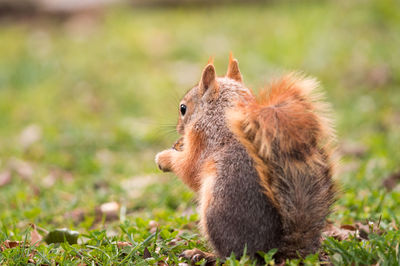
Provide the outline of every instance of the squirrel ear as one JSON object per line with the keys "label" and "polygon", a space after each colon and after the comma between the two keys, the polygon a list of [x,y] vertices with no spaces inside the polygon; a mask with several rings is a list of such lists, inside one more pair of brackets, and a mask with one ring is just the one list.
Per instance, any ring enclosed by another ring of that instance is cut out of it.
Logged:
{"label": "squirrel ear", "polygon": [[215,57],[211,56],[210,57],[207,64],[213,64],[214,62],[214,58]]}
{"label": "squirrel ear", "polygon": [[230,52],[228,69],[226,75],[227,77],[239,82],[242,82],[242,76],[240,72],[237,59],[234,59],[232,53],[233,52]]}
{"label": "squirrel ear", "polygon": [[217,93],[218,91],[218,85],[216,79],[216,72],[214,67],[212,64],[208,64],[204,69],[202,75],[199,85],[201,95],[204,95],[207,90],[213,91],[213,93]]}

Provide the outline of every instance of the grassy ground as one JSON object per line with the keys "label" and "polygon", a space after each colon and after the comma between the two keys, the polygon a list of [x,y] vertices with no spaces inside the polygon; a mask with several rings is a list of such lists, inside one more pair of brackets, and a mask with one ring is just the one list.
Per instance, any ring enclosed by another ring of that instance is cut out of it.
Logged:
{"label": "grassy ground", "polygon": [[[320,80],[334,109],[342,158],[337,180],[341,187],[340,197],[330,218],[337,225],[369,221],[379,225],[384,234],[371,233],[368,238],[360,241],[355,236],[340,242],[332,238],[325,240],[323,249],[335,264],[369,264],[394,265],[400,263],[400,234],[397,229],[400,225],[400,185],[389,192],[381,185],[384,178],[399,170],[400,154],[400,8],[396,1],[316,1],[301,5],[295,2],[261,5],[206,8],[135,9],[115,8],[95,17],[82,16],[60,21],[39,19],[32,22],[1,21],[0,37],[0,243],[6,240],[29,242],[32,230],[31,223],[48,230],[65,227],[81,232],[78,244],[42,244],[25,248],[21,246],[0,252],[0,264],[21,264],[90,263],[104,264],[133,263],[142,265],[159,263],[176,264],[183,261],[177,254],[188,248],[207,248],[196,227],[197,218],[193,194],[174,176],[159,173],[152,159],[156,152],[171,145],[177,136],[174,132],[179,97],[199,79],[201,70],[210,55],[214,55],[217,73],[225,74],[229,50],[238,58],[247,85],[253,88],[260,87],[273,76],[292,70],[301,70]],[[317,264],[318,255],[305,258],[305,264]],[[240,262],[233,259],[227,260],[231,265],[251,263],[244,258]],[[299,261],[287,262],[296,266]],[[266,255],[267,263],[272,256]]]}

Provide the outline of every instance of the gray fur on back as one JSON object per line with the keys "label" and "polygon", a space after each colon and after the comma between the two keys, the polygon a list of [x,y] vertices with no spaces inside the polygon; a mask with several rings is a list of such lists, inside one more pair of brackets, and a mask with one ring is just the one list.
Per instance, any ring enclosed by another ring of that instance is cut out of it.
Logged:
{"label": "gray fur on back", "polygon": [[217,159],[217,177],[212,194],[212,200],[206,214],[206,222],[210,241],[220,257],[229,257],[232,251],[237,256],[241,256],[246,244],[248,254],[253,255],[258,251],[267,251],[273,248],[279,248],[275,245],[281,237],[281,225],[280,218],[276,210],[263,192],[259,182],[259,178],[252,161],[242,145],[234,141]]}

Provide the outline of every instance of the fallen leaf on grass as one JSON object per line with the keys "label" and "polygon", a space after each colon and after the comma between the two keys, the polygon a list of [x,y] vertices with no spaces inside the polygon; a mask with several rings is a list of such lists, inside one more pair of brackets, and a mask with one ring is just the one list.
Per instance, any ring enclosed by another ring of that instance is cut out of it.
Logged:
{"label": "fallen leaf on grass", "polygon": [[377,224],[373,223],[374,222],[367,221],[368,224],[363,224],[359,222],[356,222],[355,225],[358,230],[362,233],[369,234],[373,233],[381,235],[384,231],[380,228],[380,219]]}
{"label": "fallen leaf on grass", "polygon": [[[6,249],[10,249],[18,247],[21,247],[26,249],[29,248],[29,245],[25,243],[24,242],[25,241],[11,241],[7,240],[0,244],[0,252],[2,252],[6,250]],[[30,253],[28,254],[29,260],[28,258],[28,263],[36,264],[36,262],[34,260],[35,250],[30,250]],[[25,244],[25,247],[24,245]]]}
{"label": "fallen leaf on grass", "polygon": [[42,236],[37,232],[36,225],[33,224],[31,225],[33,229],[32,228],[31,235],[31,245],[36,246],[38,246],[42,240]]}
{"label": "fallen leaf on grass", "polygon": [[128,246],[132,246],[132,243],[128,242],[120,241],[117,242],[117,247],[120,248],[122,248]]}
{"label": "fallen leaf on grass", "polygon": [[343,229],[332,224],[329,224],[325,229],[325,230],[322,235],[322,239],[324,240],[328,238],[328,237],[332,237],[337,240],[342,241],[348,239],[350,235],[354,234],[355,232],[355,231],[347,229]]}
{"label": "fallen leaf on grass", "polygon": [[399,171],[392,174],[388,177],[384,179],[382,183],[385,188],[389,191],[393,190],[397,185],[399,182],[400,184],[400,171]]}
{"label": "fallen leaf on grass", "polygon": [[369,221],[367,226],[357,221],[354,225],[350,225],[346,224],[339,227],[334,225],[335,224],[330,223],[326,226],[322,237],[324,241],[328,237],[332,237],[337,240],[342,241],[347,239],[351,236],[355,236],[356,239],[361,240],[369,240],[369,234],[374,233],[381,234],[383,233],[379,226],[379,221],[377,225]]}
{"label": "fallen leaf on grass", "polygon": [[0,250],[3,251],[6,249],[14,248],[17,247],[22,246],[24,242],[20,241],[15,241],[5,240],[4,242],[0,244]]}
{"label": "fallen leaf on grass", "polygon": [[147,248],[147,247],[144,248],[143,259],[151,258],[152,257],[151,254]]}
{"label": "fallen leaf on grass", "polygon": [[345,225],[341,225],[340,228],[341,229],[343,229],[351,231],[356,231],[357,229],[356,227],[352,225],[344,224]]}
{"label": "fallen leaf on grass", "polygon": [[[27,241],[26,243],[25,241],[25,248],[28,248],[31,244],[33,246],[38,246],[42,240],[42,237],[38,232],[35,224],[31,224],[32,229],[30,234],[31,238],[30,245]],[[0,244],[0,251],[5,251],[3,250],[8,249],[22,246],[24,243],[23,241],[13,241],[7,240]]]}
{"label": "fallen leaf on grass", "polygon": [[10,183],[11,181],[11,172],[7,170],[8,171],[5,171],[1,173],[0,174],[0,187],[4,186]]}
{"label": "fallen leaf on grass", "polygon": [[[10,249],[18,247],[29,248],[29,246],[26,242],[24,247],[24,241],[13,241],[7,240],[0,244],[0,252],[2,252],[6,250],[6,249]],[[28,254],[29,260],[28,258],[28,263],[36,264],[35,260],[33,259],[35,254],[35,250],[30,250],[30,253]]]}

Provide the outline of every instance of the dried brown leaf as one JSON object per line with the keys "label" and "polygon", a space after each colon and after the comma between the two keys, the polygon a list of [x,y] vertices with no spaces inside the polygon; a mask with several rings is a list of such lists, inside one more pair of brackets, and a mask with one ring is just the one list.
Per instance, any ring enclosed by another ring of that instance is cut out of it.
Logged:
{"label": "dried brown leaf", "polygon": [[324,240],[328,237],[332,237],[337,240],[342,241],[348,239],[350,236],[355,234],[355,231],[344,228],[340,228],[332,224],[328,224],[330,225],[327,225],[323,233],[322,239]]}
{"label": "dried brown leaf", "polygon": [[378,224],[372,223],[374,222],[367,221],[368,224],[363,224],[359,222],[355,223],[355,225],[360,232],[361,233],[365,232],[367,235],[371,233],[382,234],[383,232],[383,231],[379,226],[379,221]]}
{"label": "dried brown leaf", "polygon": [[129,242],[119,241],[117,243],[117,247],[120,248],[122,248],[127,246],[131,246],[133,245]]}
{"label": "dried brown leaf", "polygon": [[147,247],[144,248],[143,259],[151,258],[152,257],[150,252],[149,251]]}
{"label": "dried brown leaf", "polygon": [[343,229],[352,231],[356,231],[357,229],[356,227],[352,225],[344,224],[345,225],[341,225],[340,228]]}
{"label": "dried brown leaf", "polygon": [[0,250],[5,251],[3,250],[8,249],[18,247],[23,245],[23,242],[21,241],[15,241],[5,240],[4,242],[0,244]]}
{"label": "dried brown leaf", "polygon": [[[11,248],[21,247],[26,249],[30,247],[28,243],[26,243],[23,241],[14,241],[6,240],[2,243],[0,243],[0,252],[2,252],[7,249],[13,249]],[[35,254],[35,250],[30,250],[29,256],[28,263],[36,264],[35,260],[33,259]]]}
{"label": "dried brown leaf", "polygon": [[33,229],[32,228],[31,235],[31,245],[36,246],[38,246],[42,240],[42,237],[38,232],[36,228],[36,225],[33,224],[31,225]]}
{"label": "dried brown leaf", "polygon": [[324,240],[328,237],[332,237],[340,241],[347,240],[351,235],[355,236],[359,240],[369,240],[369,234],[372,233],[382,234],[383,232],[379,227],[379,221],[377,225],[373,223],[367,221],[368,224],[366,225],[359,222],[354,223],[354,225],[345,224],[338,227],[331,223],[328,223],[323,232],[322,240]]}

